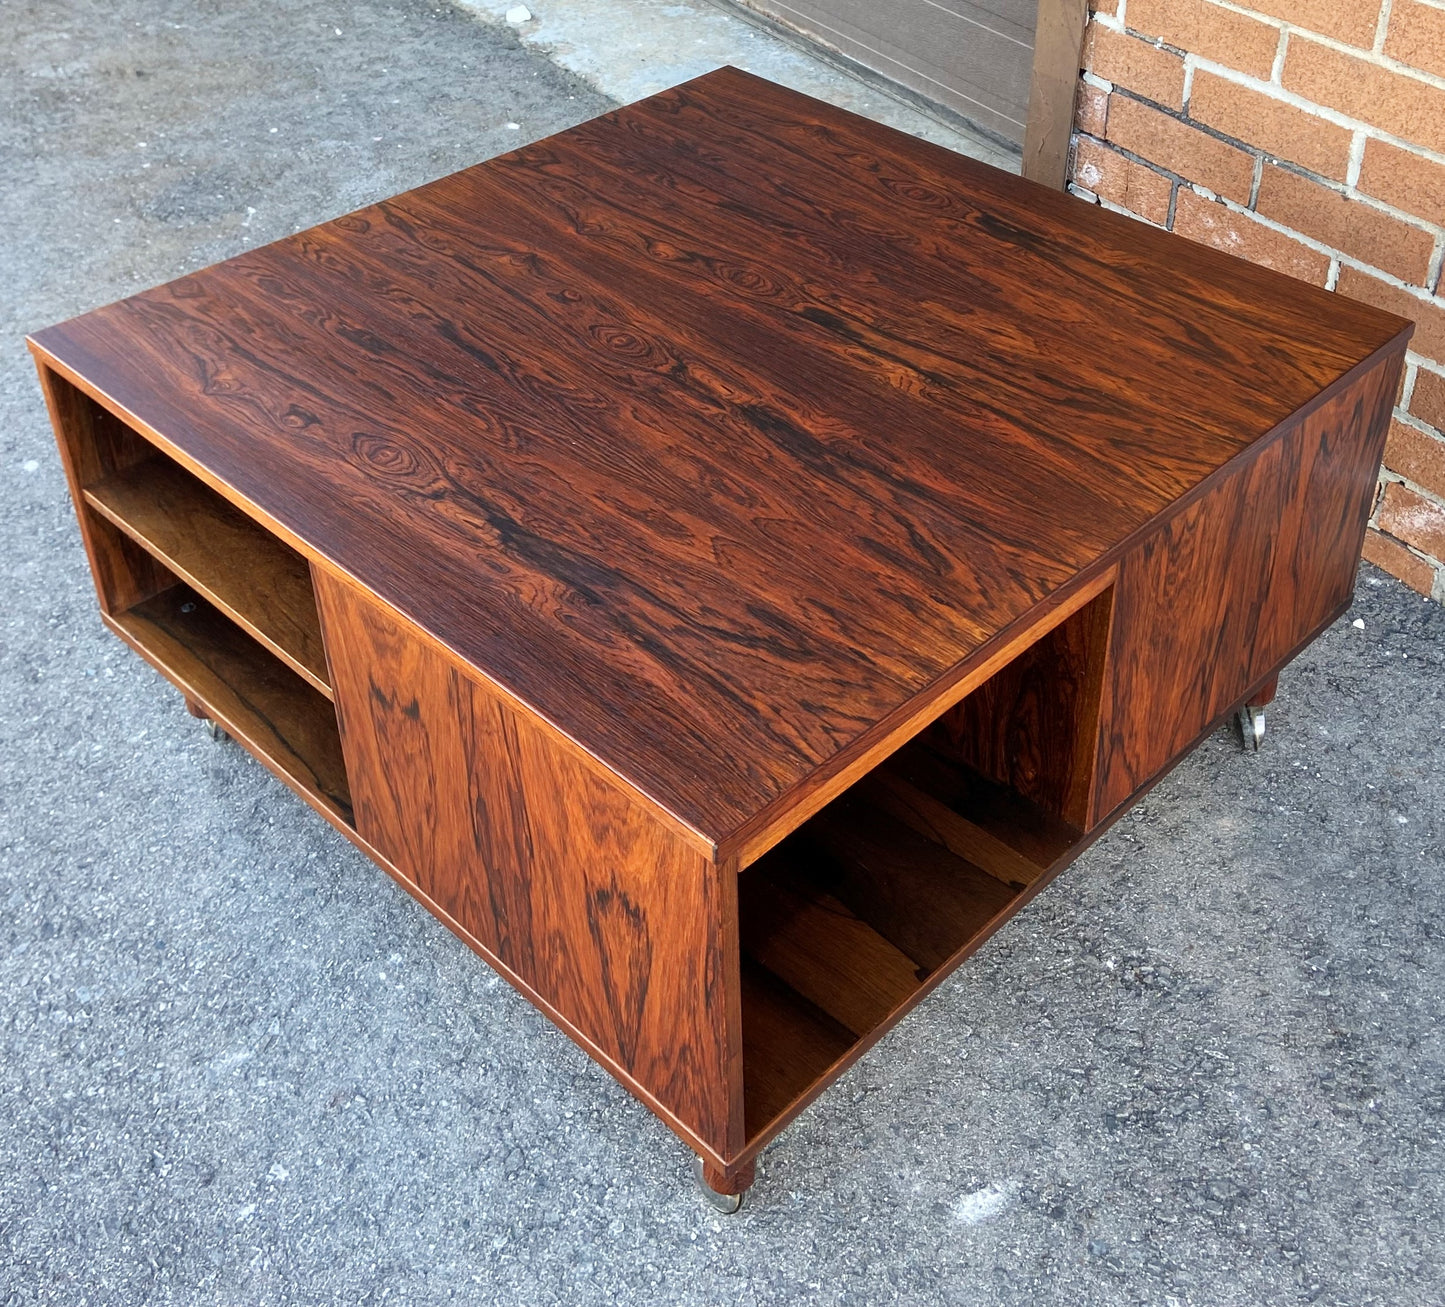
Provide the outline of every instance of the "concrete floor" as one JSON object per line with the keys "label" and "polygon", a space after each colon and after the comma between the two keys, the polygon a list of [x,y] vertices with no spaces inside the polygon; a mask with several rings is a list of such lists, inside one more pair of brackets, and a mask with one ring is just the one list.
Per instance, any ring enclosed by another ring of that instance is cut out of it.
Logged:
{"label": "concrete floor", "polygon": [[[1019,171],[1021,152],[983,133],[918,111],[900,95],[884,94],[875,78],[867,85],[796,44],[779,38],[776,30],[739,17],[743,4],[727,9],[708,0],[539,0],[523,7],[531,17],[511,25],[526,48],[538,50],[555,63],[579,75],[618,103],[630,103],[728,63],[734,66],[1008,170]],[[458,0],[466,8],[498,24],[516,10],[517,0]]]}
{"label": "concrete floor", "polygon": [[234,746],[212,744],[161,680],[102,631],[22,333],[597,113],[607,100],[499,27],[440,3],[50,1],[0,7],[0,536],[7,575],[0,658],[0,1304],[850,1303],[1435,1305],[1445,1299],[1445,1012],[1445,766],[1445,612],[1367,567],[1355,610],[1286,673],[1265,752],[1248,756],[1221,731],[777,1142],[745,1212],[717,1218],[692,1193],[684,1148],[397,888]]}

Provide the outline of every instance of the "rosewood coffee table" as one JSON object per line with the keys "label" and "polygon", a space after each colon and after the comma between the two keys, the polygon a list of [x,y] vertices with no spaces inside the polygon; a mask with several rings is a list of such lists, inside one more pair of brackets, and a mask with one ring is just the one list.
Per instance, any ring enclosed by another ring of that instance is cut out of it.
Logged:
{"label": "rosewood coffee table", "polygon": [[748,1187],[758,1150],[1203,736],[1242,704],[1263,702],[1281,666],[1347,607],[1409,324],[1082,203],[727,68],[502,157],[36,334],[32,340],[107,625],[491,963],[692,1146],[720,1202]]}

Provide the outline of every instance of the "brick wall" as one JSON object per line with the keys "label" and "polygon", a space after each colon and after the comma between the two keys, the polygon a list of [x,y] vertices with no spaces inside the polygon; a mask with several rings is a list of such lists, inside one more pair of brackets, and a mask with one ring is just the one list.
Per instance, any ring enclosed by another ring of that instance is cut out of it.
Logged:
{"label": "brick wall", "polygon": [[1077,195],[1284,272],[1413,318],[1417,326],[1392,426],[1364,555],[1425,593],[1445,602],[1445,289],[1441,283],[1445,243],[1445,0],[1252,0],[1248,6],[1221,0],[1097,0],[1086,36],[1070,185]]}

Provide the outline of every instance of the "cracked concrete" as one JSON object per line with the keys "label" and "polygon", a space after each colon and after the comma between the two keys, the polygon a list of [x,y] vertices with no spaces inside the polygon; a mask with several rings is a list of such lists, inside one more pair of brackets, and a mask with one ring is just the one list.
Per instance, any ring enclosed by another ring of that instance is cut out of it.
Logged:
{"label": "cracked concrete", "polygon": [[608,108],[608,98],[499,26],[440,3],[47,0],[0,9],[0,520],[7,580],[0,655],[0,1304],[430,1303],[1199,1304],[1437,1305],[1444,1295],[1445,903],[1445,611],[1366,567],[1354,611],[1286,672],[1260,755],[1219,731],[777,1142],[745,1211],[720,1219],[693,1194],[685,1151],[668,1132],[388,880],[234,746],[212,744],[158,677],[103,632],[21,333],[445,172]]}

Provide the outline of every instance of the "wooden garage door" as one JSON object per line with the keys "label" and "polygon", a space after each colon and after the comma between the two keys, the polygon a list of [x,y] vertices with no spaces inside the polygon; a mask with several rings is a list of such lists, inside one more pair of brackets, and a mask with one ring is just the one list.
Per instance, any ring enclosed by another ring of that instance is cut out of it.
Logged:
{"label": "wooden garage door", "polygon": [[1037,0],[745,0],[748,5],[962,115],[1016,145],[1023,141],[1030,85]]}

